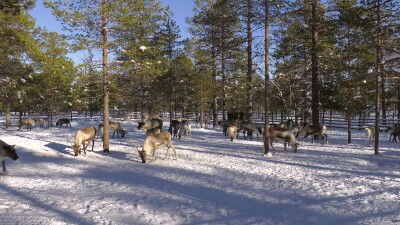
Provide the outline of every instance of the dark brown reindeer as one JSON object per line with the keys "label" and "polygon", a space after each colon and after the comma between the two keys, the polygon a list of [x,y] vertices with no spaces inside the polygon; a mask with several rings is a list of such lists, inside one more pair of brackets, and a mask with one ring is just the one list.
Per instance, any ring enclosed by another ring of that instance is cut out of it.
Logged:
{"label": "dark brown reindeer", "polygon": [[58,126],[62,127],[63,123],[64,125],[65,123],[67,128],[69,124],[69,128],[70,126],[71,128],[70,119],[65,118],[62,118],[60,119],[56,122],[56,126]]}
{"label": "dark brown reindeer", "polygon": [[[73,145],[72,146],[74,150],[74,155],[76,156],[80,155],[80,146],[83,145],[84,154],[86,155],[86,150],[91,140],[92,142],[92,150],[93,152],[94,144],[94,140],[96,136],[96,128],[92,126],[90,127],[88,127],[78,130],[75,136],[75,141]],[[69,141],[72,137],[71,138],[66,141],[69,142]],[[86,143],[87,141],[87,145]]]}
{"label": "dark brown reindeer", "polygon": [[16,160],[19,158],[14,147],[16,145],[9,145],[3,141],[1,139],[0,141],[0,161],[2,161],[3,171],[5,173],[7,172],[5,163],[5,159],[8,157],[12,159],[12,160]]}
{"label": "dark brown reindeer", "polygon": [[384,131],[387,132],[390,130],[392,130],[392,132],[390,134],[389,139],[389,143],[390,141],[393,142],[397,142],[397,139],[396,138],[398,137],[400,142],[400,124],[393,124],[393,125],[386,127],[388,128]]}

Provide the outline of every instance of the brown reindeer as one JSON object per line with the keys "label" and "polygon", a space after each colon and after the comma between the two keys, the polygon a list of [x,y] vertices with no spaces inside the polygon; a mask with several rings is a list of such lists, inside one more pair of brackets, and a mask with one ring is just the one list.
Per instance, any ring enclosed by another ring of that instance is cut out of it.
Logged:
{"label": "brown reindeer", "polygon": [[296,138],[299,136],[304,136],[301,141],[301,142],[305,141],[303,140],[310,135],[312,136],[312,143],[314,143],[314,135],[318,134],[324,137],[324,140],[325,144],[328,144],[327,130],[325,126],[321,124],[315,125],[310,125],[308,122],[301,130],[297,132],[296,137]]}
{"label": "brown reindeer", "polygon": [[[112,138],[114,138],[115,133],[117,133],[117,137],[125,138],[123,137],[126,135],[127,131],[123,129],[121,124],[119,122],[109,121],[109,128],[114,131],[113,132]],[[99,135],[101,135],[102,140],[103,138],[103,134],[104,126],[101,122],[98,126]]]}
{"label": "brown reindeer", "polygon": [[278,138],[283,139],[284,143],[284,149],[286,153],[286,143],[290,143],[289,144],[293,150],[293,152],[297,152],[298,142],[297,142],[293,133],[291,130],[281,127],[277,127],[273,126],[268,129],[269,135],[269,141],[270,145],[273,150],[274,154],[275,153],[275,149],[273,146],[273,142],[275,138]]}
{"label": "brown reindeer", "polygon": [[3,169],[4,174],[7,170],[6,171],[5,158],[9,157],[10,158],[13,160],[17,160],[19,158],[14,147],[16,145],[9,145],[3,141],[1,139],[0,142],[0,161],[2,161]]}
{"label": "brown reindeer", "polygon": [[20,131],[23,126],[27,126],[27,131],[32,129],[32,126],[36,126],[35,125],[37,121],[37,119],[35,118],[21,118],[19,121],[19,129]]}

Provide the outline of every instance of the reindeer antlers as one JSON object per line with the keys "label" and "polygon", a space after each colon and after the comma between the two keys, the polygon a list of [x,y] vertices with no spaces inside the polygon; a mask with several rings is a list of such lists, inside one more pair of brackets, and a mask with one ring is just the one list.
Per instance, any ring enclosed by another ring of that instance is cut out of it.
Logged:
{"label": "reindeer antlers", "polygon": [[69,144],[73,146],[69,141],[70,141],[70,138],[71,140],[74,136],[73,135],[69,138],[67,136],[67,144]]}

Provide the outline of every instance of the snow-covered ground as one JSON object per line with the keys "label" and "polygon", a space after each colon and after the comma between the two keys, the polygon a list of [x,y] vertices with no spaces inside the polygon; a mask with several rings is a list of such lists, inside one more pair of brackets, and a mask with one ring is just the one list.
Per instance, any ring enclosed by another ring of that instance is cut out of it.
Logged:
{"label": "snow-covered ground", "polygon": [[[347,134],[345,129],[329,130],[329,145],[311,144],[309,137],[296,153],[283,151],[283,145],[279,142],[274,145],[277,151],[271,158],[263,156],[262,139],[250,141],[240,138],[232,142],[223,135],[221,129],[194,128],[191,140],[172,139],[180,159],[175,160],[172,153],[166,161],[159,159],[153,163],[142,164],[137,152],[128,141],[138,145],[142,145],[145,134],[136,129],[137,122],[123,122],[124,128],[133,129],[125,138],[110,138],[110,154],[102,152],[102,145],[99,141],[95,143],[94,152],[89,151],[87,156],[74,157],[67,139],[79,128],[90,125],[98,126],[99,120],[87,118],[73,119],[72,128],[34,128],[31,132],[14,127],[4,130],[4,117],[0,119],[0,138],[9,144],[15,144],[20,159],[16,161],[6,160],[8,174],[0,176],[0,224],[42,225],[75,224],[89,225],[96,224],[241,224],[306,224],[400,224],[400,143],[389,143],[387,133],[381,133],[380,154],[374,155],[373,147],[366,147],[364,131],[353,130],[353,144],[347,144]],[[165,154],[165,149],[159,149],[158,156]]]}

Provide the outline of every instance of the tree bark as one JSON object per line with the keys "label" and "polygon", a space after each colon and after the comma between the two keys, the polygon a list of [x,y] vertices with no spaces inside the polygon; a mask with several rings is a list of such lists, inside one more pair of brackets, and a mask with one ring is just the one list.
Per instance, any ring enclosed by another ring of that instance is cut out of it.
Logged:
{"label": "tree bark", "polygon": [[381,47],[381,23],[380,0],[377,0],[376,3],[377,28],[376,41],[376,69],[375,86],[376,90],[375,97],[375,133],[374,148],[374,152],[375,154],[379,154],[379,141],[380,113],[380,91],[381,73],[380,69],[381,69],[382,52]]}
{"label": "tree bark", "polygon": [[265,117],[264,136],[264,154],[267,155],[270,153],[269,144],[269,134],[268,130],[269,126],[269,0],[265,0],[265,63],[264,61],[265,67],[265,80],[264,101],[264,111]]}
{"label": "tree bark", "polygon": [[108,41],[107,22],[108,24],[107,15],[107,0],[102,0],[102,40],[103,49],[102,53],[103,73],[103,92],[104,98],[103,121],[103,152],[108,152],[109,154],[109,94],[108,85],[109,87],[108,74]]}
{"label": "tree bark", "polygon": [[253,106],[252,85],[252,30],[251,26],[252,20],[252,0],[247,0],[247,78],[246,82],[247,88],[247,121],[250,122],[252,121],[253,111]]}
{"label": "tree bark", "polygon": [[313,0],[312,3],[312,53],[311,51],[312,57],[312,105],[311,103],[312,111],[312,120],[313,124],[319,124],[319,90],[318,86],[319,70],[318,48],[318,39],[317,8],[318,0]]}

